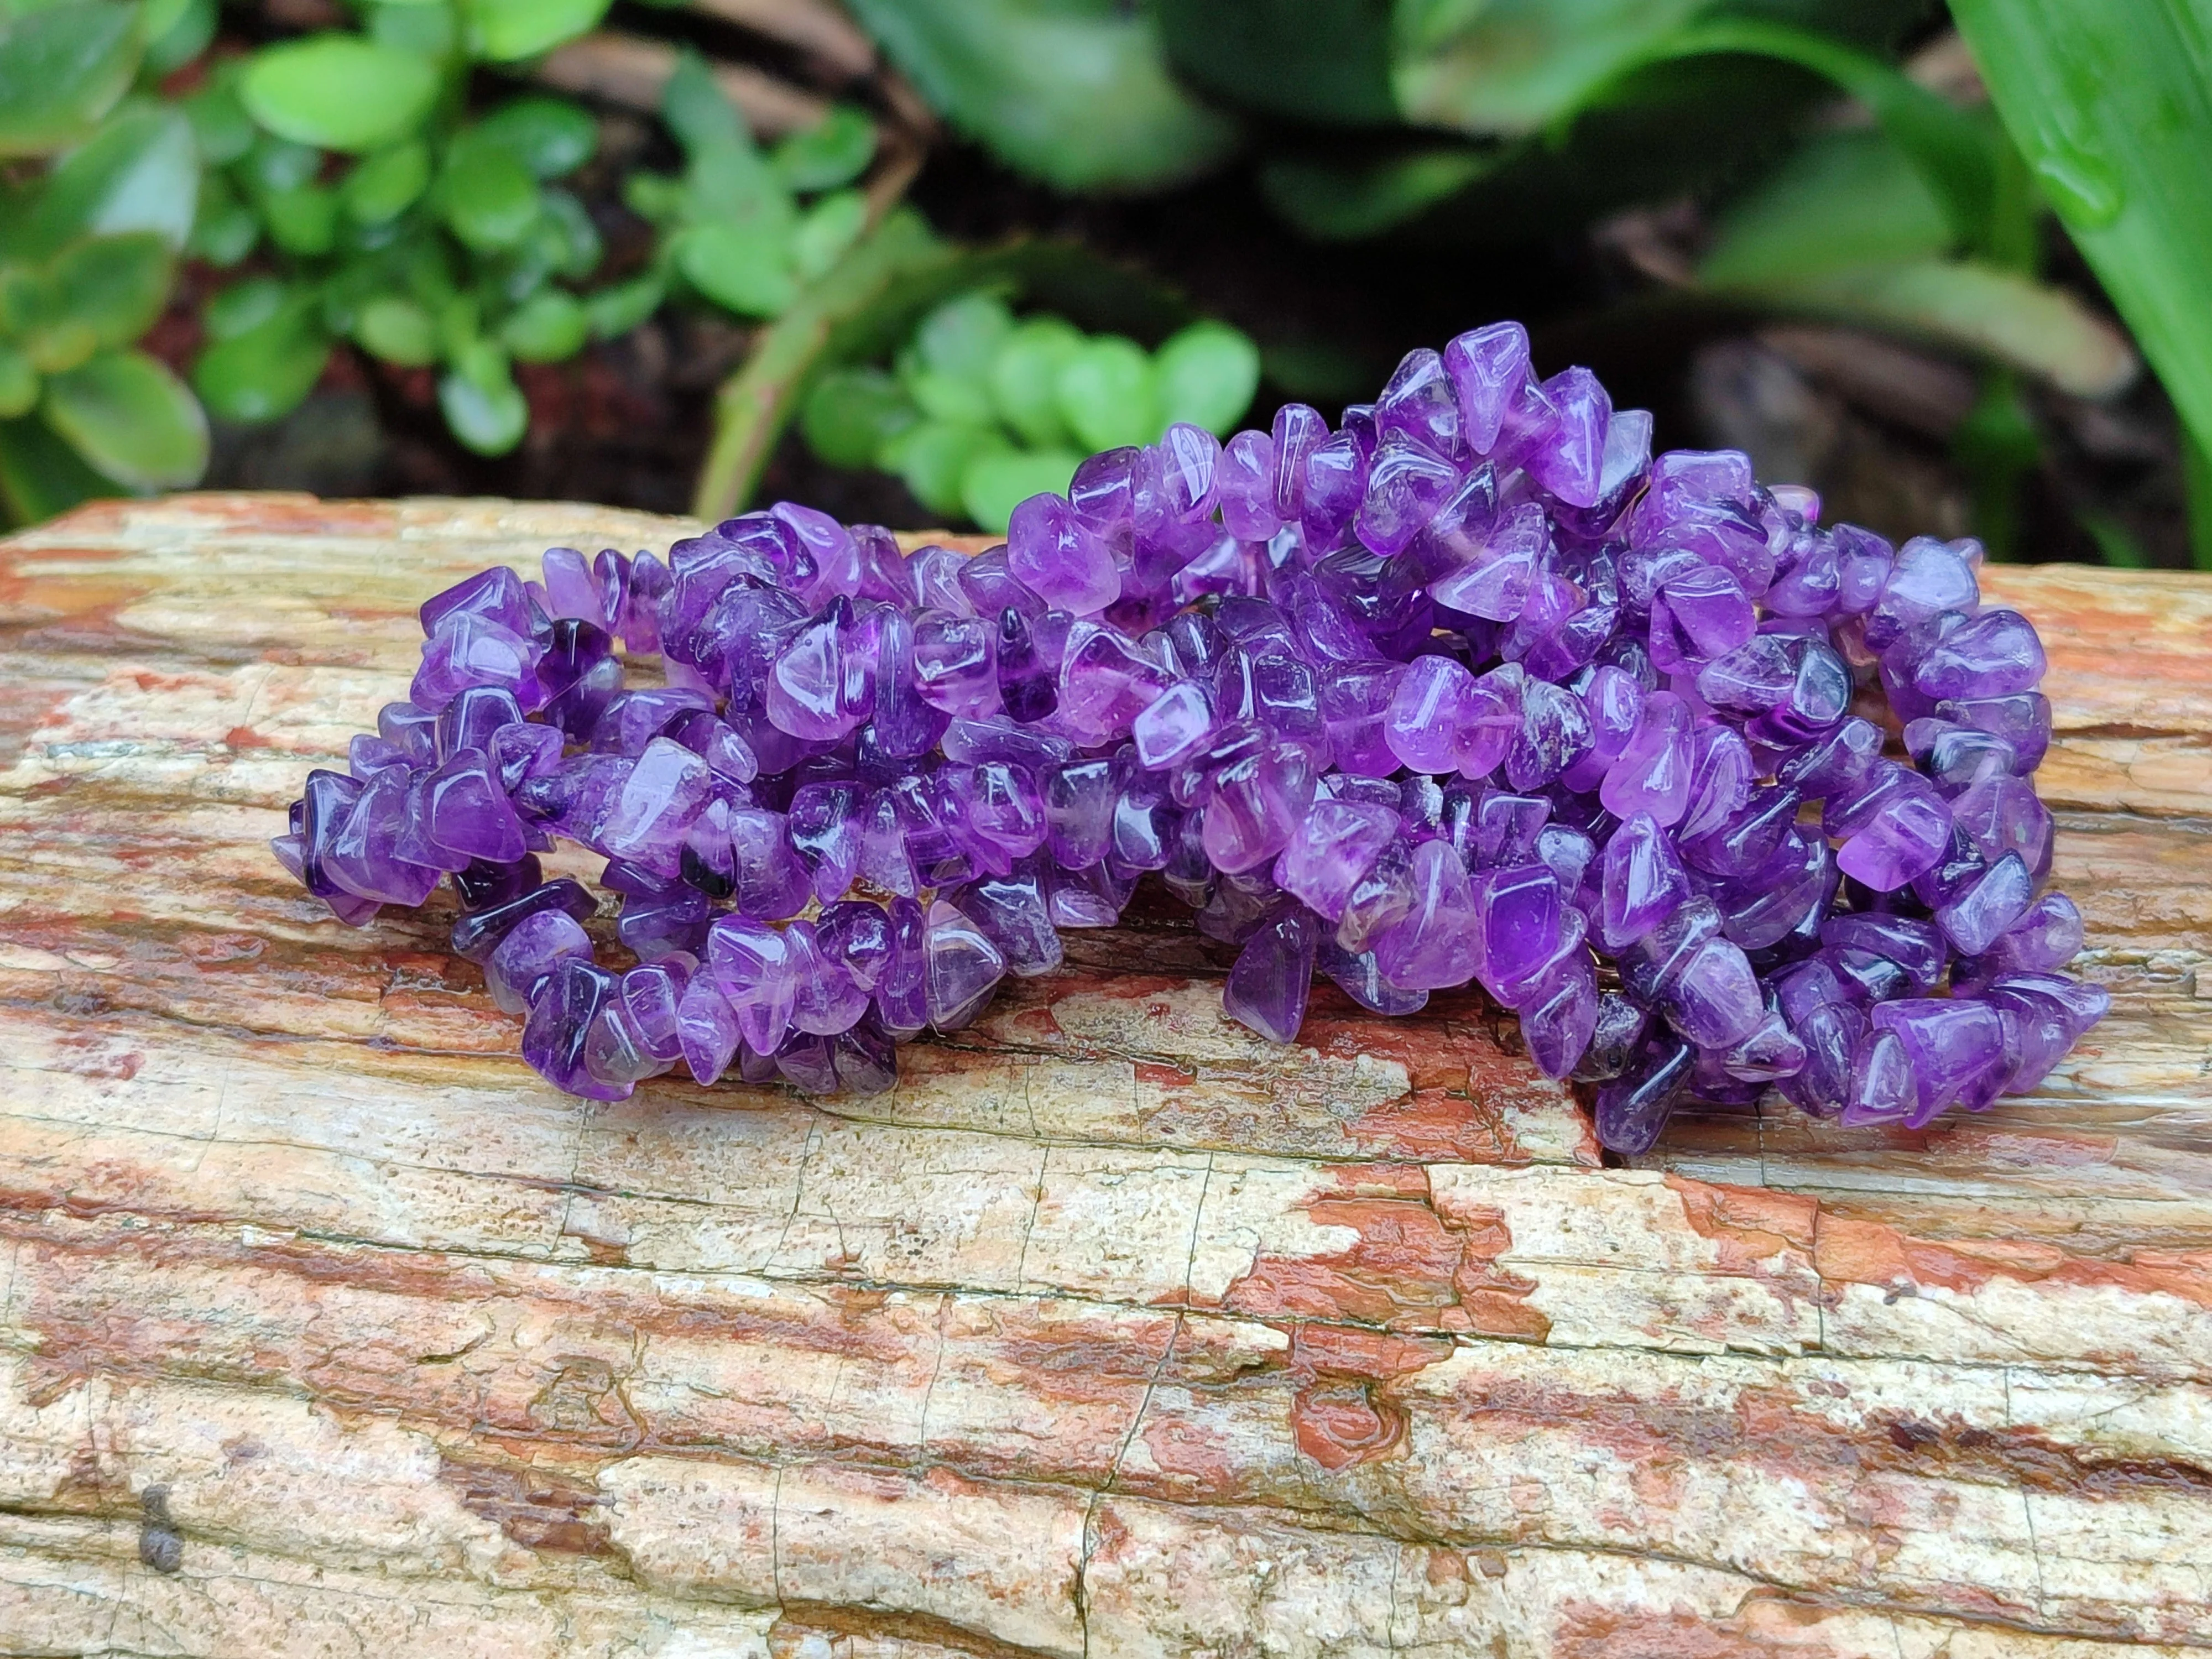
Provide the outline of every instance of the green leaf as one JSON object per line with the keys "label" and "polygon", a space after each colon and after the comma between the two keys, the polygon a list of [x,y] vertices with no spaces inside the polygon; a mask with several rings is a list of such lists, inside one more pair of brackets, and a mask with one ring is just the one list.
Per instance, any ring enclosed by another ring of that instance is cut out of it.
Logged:
{"label": "green leaf", "polygon": [[0,494],[12,519],[18,524],[35,523],[55,516],[89,499],[121,494],[116,483],[94,471],[41,419],[28,417],[0,424]]}
{"label": "green leaf", "polygon": [[552,270],[563,277],[580,282],[597,269],[603,253],[603,243],[598,228],[580,200],[568,191],[554,187],[542,191],[543,216],[534,234],[545,238],[546,257]]}
{"label": "green leaf", "polygon": [[1877,131],[1832,131],[1815,136],[1764,182],[1730,204],[1719,219],[1698,272],[1702,281],[1717,289],[1752,290],[1860,265],[1935,258],[1951,247],[1954,239],[1942,208],[1918,172],[1883,133]]}
{"label": "green leaf", "polygon": [[660,96],[663,118],[680,144],[690,153],[732,149],[749,149],[753,146],[749,129],[736,106],[717,85],[703,58],[694,50],[682,52]]}
{"label": "green leaf", "polygon": [[133,104],[115,113],[88,142],[66,157],[46,179],[26,221],[7,234],[10,250],[32,257],[52,252],[82,235],[146,231],[158,234],[173,248],[181,248],[190,234],[197,208],[200,167],[189,121],[174,108]]}
{"label": "green leaf", "polygon": [[362,8],[367,13],[368,37],[374,43],[439,63],[457,56],[460,45],[460,25],[452,5],[445,0],[372,0]]}
{"label": "green leaf", "polygon": [[307,185],[294,191],[266,193],[259,201],[260,210],[272,243],[281,251],[298,258],[315,258],[330,252],[336,243],[340,209],[338,192],[319,185]]}
{"label": "green leaf", "polygon": [[581,107],[567,100],[543,96],[526,96],[512,99],[477,123],[471,133],[474,141],[504,151],[539,179],[563,177],[589,160],[596,151],[599,132],[597,121]]}
{"label": "green leaf", "polygon": [[152,8],[148,9],[148,43],[141,67],[150,76],[164,76],[203,53],[212,40],[219,18],[216,0],[185,0],[167,28],[153,33]]}
{"label": "green leaf", "polygon": [[418,139],[410,139],[364,156],[348,173],[340,188],[345,210],[357,222],[368,225],[383,224],[397,217],[420,198],[430,182],[432,164],[428,146]]}
{"label": "green leaf", "polygon": [[1398,118],[1390,82],[1392,21],[1390,0],[1160,0],[1158,13],[1166,53],[1176,71],[1199,88],[1247,107],[1305,121],[1358,125],[1391,123]]}
{"label": "green leaf", "polygon": [[434,64],[411,53],[352,35],[331,33],[264,48],[254,56],[240,82],[240,99],[253,118],[268,131],[296,143],[350,153],[377,149],[413,131],[428,113],[438,90],[439,75]]}
{"label": "green leaf", "polygon": [[27,412],[36,403],[41,389],[39,374],[21,350],[4,341],[0,341],[0,420],[12,420]]}
{"label": "green leaf", "polygon": [[46,421],[94,470],[131,489],[148,491],[193,484],[204,471],[210,450],[206,417],[186,386],[157,360],[138,351],[111,351],[46,381],[41,410]]}
{"label": "green leaf", "polygon": [[609,0],[463,0],[462,13],[471,55],[496,64],[536,57],[595,27],[608,9]]}
{"label": "green leaf", "polygon": [[520,442],[528,423],[528,405],[514,381],[504,353],[489,342],[480,342],[456,360],[453,368],[439,380],[439,400],[450,430],[465,447],[482,455],[495,456],[511,452]]}
{"label": "green leaf", "polygon": [[142,44],[137,6],[87,0],[26,13],[0,13],[0,157],[34,155],[56,149],[76,139],[107,112],[128,88],[137,64]]}
{"label": "green leaf", "polygon": [[1226,438],[1249,406],[1261,377],[1261,355],[1255,343],[1240,331],[1222,323],[1205,321],[1192,325],[1163,343],[1156,356],[1155,367],[1161,410],[1166,422],[1188,422]]}
{"label": "green leaf", "polygon": [[802,281],[815,279],[836,264],[865,230],[867,214],[866,198],[860,191],[846,189],[823,197],[800,217],[791,240],[793,268]]}
{"label": "green leaf", "polygon": [[2212,210],[2205,185],[2212,173],[2212,50],[2201,8],[2149,0],[2042,0],[2033,6],[1960,0],[1954,10],[2008,131],[2044,192],[2158,374],[2200,454],[2212,448],[2212,313],[2205,304],[2206,272],[2212,271]]}
{"label": "green leaf", "polygon": [[1513,137],[1534,133],[1583,107],[1606,85],[1660,54],[1662,43],[1711,3],[1711,0],[1494,0],[1491,4],[1460,9],[1460,25],[1433,27],[1393,64],[1395,106],[1407,120],[1486,136]]}
{"label": "green leaf", "polygon": [[687,281],[705,297],[740,315],[757,317],[775,316],[789,307],[796,295],[789,242],[723,222],[697,225],[684,234],[677,244],[677,266]]}
{"label": "green leaf", "polygon": [[950,516],[963,512],[963,486],[970,465],[982,455],[1008,449],[1007,440],[994,428],[927,419],[896,436],[884,450],[883,461],[898,474],[915,499],[932,514]]}
{"label": "green leaf", "polygon": [[64,251],[48,266],[49,280],[67,318],[88,326],[100,347],[121,347],[135,342],[162,313],[174,270],[174,258],[168,246],[160,236],[141,232],[123,235],[85,238]]}
{"label": "green leaf", "polygon": [[981,528],[994,535],[1005,535],[1015,507],[1035,495],[1065,491],[1082,457],[1069,450],[1042,450],[986,449],[970,460],[961,480],[960,501],[966,513]]}
{"label": "green leaf", "polygon": [[540,191],[530,172],[510,154],[485,143],[458,141],[449,152],[439,181],[438,210],[445,223],[465,246],[480,253],[511,247],[521,240],[536,223],[541,209]]}
{"label": "green leaf", "polygon": [[246,155],[256,140],[256,130],[238,96],[234,75],[211,76],[207,84],[182,100],[179,106],[190,122],[202,159],[210,166],[227,166]]}
{"label": "green leaf", "polygon": [[323,154],[312,145],[298,143],[264,133],[258,136],[239,169],[242,182],[256,191],[280,191],[301,188],[317,180],[321,169]]}
{"label": "green leaf", "polygon": [[992,357],[987,378],[997,416],[1033,448],[1052,448],[1065,446],[1070,434],[1059,410],[1056,386],[1060,369],[1084,343],[1081,332],[1063,319],[1048,315],[1026,319],[1003,337]]}
{"label": "green leaf", "polygon": [[319,378],[333,343],[311,295],[288,295],[269,315],[236,334],[218,341],[202,355],[193,368],[193,384],[210,411],[221,418],[245,422],[264,422],[281,417],[303,400]]}
{"label": "green leaf", "polygon": [[548,288],[538,292],[501,322],[498,337],[518,361],[536,363],[558,362],[572,356],[583,346],[588,332],[588,319],[584,307],[575,297],[561,289]]}
{"label": "green leaf", "polygon": [[814,127],[787,135],[773,149],[769,162],[787,186],[793,191],[808,192],[830,189],[850,182],[864,173],[875,152],[877,139],[873,123],[860,110],[843,104],[835,106]]}
{"label": "green leaf", "polygon": [[959,424],[981,426],[992,423],[996,410],[988,386],[984,381],[931,369],[915,363],[902,370],[899,377],[907,393],[924,415],[933,419]]}
{"label": "green leaf", "polygon": [[[836,363],[878,360],[909,337],[920,319],[948,297],[986,289],[1021,288],[1035,300],[1091,324],[1158,336],[1191,319],[1188,303],[1142,273],[1065,240],[1024,240],[983,250],[963,250],[937,241],[917,213],[897,209],[820,281],[806,288],[791,309],[762,331],[743,365],[716,395],[714,441],[701,471],[693,510],[711,520],[726,518],[748,499],[777,441],[817,374]],[[890,446],[902,449],[911,433]]]}
{"label": "green leaf", "polygon": [[800,416],[801,430],[811,451],[833,465],[860,469],[876,465],[885,444],[915,424],[921,416],[897,381],[878,368],[836,369],[823,374],[805,397]]}
{"label": "green leaf", "polygon": [[623,204],[639,216],[657,226],[678,221],[683,211],[686,193],[682,181],[666,175],[642,171],[629,174],[623,182]]}
{"label": "green leaf", "polygon": [[979,291],[958,296],[930,312],[915,331],[914,343],[920,364],[938,374],[984,385],[998,351],[1015,326],[1013,316],[1005,300],[994,292]]}
{"label": "green leaf", "polygon": [[1106,0],[857,0],[851,9],[935,109],[1010,165],[1069,191],[1163,189],[1202,174],[1227,157],[1238,136],[1231,119],[1193,99],[1168,72],[1155,20],[1147,8],[1126,8]]}
{"label": "green leaf", "polygon": [[2071,294],[2005,269],[1965,260],[1930,260],[1888,265],[1863,266],[1755,290],[1765,303],[1895,331],[1972,351],[2044,378],[2064,392],[2088,398],[2108,397],[2130,383],[2139,365],[2124,337]]}
{"label": "green leaf", "polygon": [[232,284],[209,298],[203,309],[202,320],[210,340],[219,342],[245,334],[276,316],[295,295],[287,284],[274,277],[254,277]]}
{"label": "green leaf", "polygon": [[1153,361],[1133,341],[1117,336],[1101,336],[1086,341],[1060,368],[1055,388],[1062,418],[1081,443],[1091,451],[1153,442],[1164,428]]}
{"label": "green leaf", "polygon": [[593,337],[604,340],[617,337],[638,326],[660,306],[665,296],[665,287],[659,276],[648,274],[597,291],[586,301],[586,315]]}
{"label": "green leaf", "polygon": [[381,295],[362,305],[354,320],[352,337],[364,349],[382,361],[409,368],[426,367],[438,361],[437,325],[429,313],[413,301],[399,295]]}
{"label": "green leaf", "polygon": [[220,269],[237,264],[251,252],[260,234],[260,222],[257,216],[229,191],[218,173],[204,178],[199,209],[185,251],[191,257]]}
{"label": "green leaf", "polygon": [[1913,82],[1886,62],[1821,35],[1755,18],[1724,18],[1698,22],[1655,43],[1641,61],[1711,53],[1741,53],[1774,58],[1826,76],[1869,107],[1893,143],[1918,167],[1928,186],[1940,202],[1954,237],[1961,247],[1988,251],[1995,237],[1997,161],[1991,135],[1974,115]]}
{"label": "green leaf", "polygon": [[1259,185],[1264,198],[1297,229],[1319,240],[1353,240],[1379,234],[1411,220],[1483,177],[1497,165],[1498,154],[1462,146],[1422,148],[1369,161],[1344,163],[1279,158],[1262,163]]}

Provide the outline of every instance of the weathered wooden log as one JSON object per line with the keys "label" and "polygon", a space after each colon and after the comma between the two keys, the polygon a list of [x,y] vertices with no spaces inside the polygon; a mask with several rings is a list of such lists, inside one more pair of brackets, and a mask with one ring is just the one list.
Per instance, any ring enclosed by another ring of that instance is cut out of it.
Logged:
{"label": "weathered wooden log", "polygon": [[2033,1655],[2212,1645],[2212,581],[2062,568],[1986,573],[2045,633],[2061,735],[2039,781],[2061,819],[2056,876],[2079,900],[2114,1012],[2034,1098],[1915,1133],[1841,1130],[1790,1114],[1690,1114],[1633,1167],[1601,1158],[1577,1103],[1520,1060],[1511,1022],[1466,996],[1388,1022],[1319,994],[1298,1048],[1275,1049],[1222,1018],[1218,971],[1186,927],[1087,937],[1068,972],[1011,988],[977,1029],[911,1047],[897,1092],[860,1103],[662,1080],[611,1108],[561,1097],[527,1073],[475,969],[444,951],[450,901],[350,932],[288,881],[264,849],[289,798],[407,682],[419,599],[472,568],[558,544],[665,545],[677,522],[585,507],[205,496],[91,507],[0,546],[0,1651],[43,1654],[933,1655]]}

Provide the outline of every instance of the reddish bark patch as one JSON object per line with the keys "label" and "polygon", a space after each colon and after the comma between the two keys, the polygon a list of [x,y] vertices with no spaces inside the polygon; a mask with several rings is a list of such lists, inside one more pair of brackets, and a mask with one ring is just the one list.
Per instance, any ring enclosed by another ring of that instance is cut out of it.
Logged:
{"label": "reddish bark patch", "polygon": [[1389,1384],[1449,1357],[1452,1344],[1438,1339],[1410,1339],[1341,1328],[1302,1326],[1293,1340],[1291,1369],[1298,1382],[1291,1407],[1291,1427],[1298,1450],[1327,1469],[1336,1470],[1389,1457],[1403,1445],[1408,1419]]}
{"label": "reddish bark patch", "polygon": [[580,1481],[529,1466],[465,1462],[442,1456],[438,1479],[459,1492],[463,1506],[481,1517],[494,1521],[510,1539],[531,1549],[575,1555],[612,1554],[608,1523],[598,1514],[603,1500],[596,1489]]}
{"label": "reddish bark patch", "polygon": [[1316,1225],[1349,1230],[1356,1238],[1342,1250],[1312,1256],[1257,1255],[1251,1268],[1231,1285],[1221,1304],[1225,1310],[1265,1318],[1344,1321],[1396,1329],[1458,1331],[1540,1340],[1548,1334],[1548,1321],[1526,1302],[1534,1283],[1496,1266],[1512,1240],[1498,1211],[1482,1210],[1448,1221],[1434,1208],[1425,1171],[1413,1165],[1343,1166],[1334,1173],[1334,1190],[1319,1194],[1303,1207]]}

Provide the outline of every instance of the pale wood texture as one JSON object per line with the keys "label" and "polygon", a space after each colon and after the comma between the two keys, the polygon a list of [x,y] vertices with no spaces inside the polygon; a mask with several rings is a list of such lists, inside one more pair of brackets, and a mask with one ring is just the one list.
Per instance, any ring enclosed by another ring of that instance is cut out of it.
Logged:
{"label": "pale wood texture", "polygon": [[321,915],[264,850],[300,783],[407,683],[419,599],[473,568],[560,544],[663,547],[678,522],[576,507],[207,496],[91,508],[0,545],[0,1651],[32,1654],[901,1656],[1832,1655],[2074,1659],[2212,1637],[2212,582],[2066,569],[1988,574],[2045,632],[2063,735],[2041,781],[2063,823],[2056,876],[2081,902],[2115,1012],[2034,1099],[1916,1134],[1838,1132],[1790,1115],[1691,1115],[1638,1167],[1607,1167],[1575,1101],[1516,1058],[1511,1024],[1465,997],[1387,1023],[1319,995],[1299,1049],[1268,1048],[1220,1015],[1218,972],[1188,931],[1155,926],[1081,939],[1074,971],[1012,988],[978,1029],[909,1048],[899,1091],[864,1103],[661,1082],[613,1108],[569,1101],[531,1076],[473,968],[444,954],[450,901],[353,933]]}

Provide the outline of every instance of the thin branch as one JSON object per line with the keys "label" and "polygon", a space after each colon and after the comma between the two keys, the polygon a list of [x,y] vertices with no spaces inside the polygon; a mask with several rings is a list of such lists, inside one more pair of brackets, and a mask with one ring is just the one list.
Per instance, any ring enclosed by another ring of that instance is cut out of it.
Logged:
{"label": "thin branch", "polygon": [[692,9],[803,50],[848,78],[863,78],[876,70],[877,54],[873,43],[843,12],[821,0],[691,0]]}
{"label": "thin branch", "polygon": [[[678,49],[661,40],[601,30],[551,52],[534,67],[535,79],[565,92],[596,97],[647,113],[659,111],[662,91],[678,62]],[[715,82],[732,100],[757,135],[769,138],[816,125],[830,113],[830,102],[748,65],[717,61],[709,65]]]}

